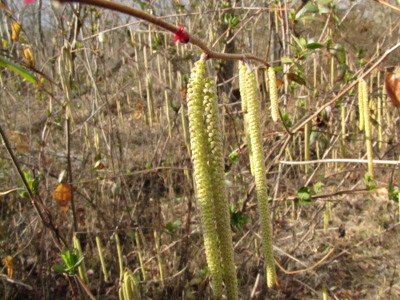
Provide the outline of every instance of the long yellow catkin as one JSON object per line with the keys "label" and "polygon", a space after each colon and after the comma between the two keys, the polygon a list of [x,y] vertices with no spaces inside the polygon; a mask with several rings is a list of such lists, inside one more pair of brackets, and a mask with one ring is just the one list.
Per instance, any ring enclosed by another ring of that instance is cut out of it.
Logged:
{"label": "long yellow catkin", "polygon": [[365,134],[365,138],[367,154],[368,166],[368,173],[371,179],[373,179],[374,175],[373,168],[373,153],[371,137],[371,129],[370,114],[368,98],[368,88],[367,84],[364,80],[360,80],[359,85],[359,91],[361,95],[362,104],[363,110],[364,130]]}
{"label": "long yellow catkin", "polygon": [[262,244],[264,257],[266,266],[267,284],[271,289],[276,283],[276,275],[272,243],[272,227],[270,219],[270,214],[268,200],[266,176],[266,170],[264,162],[264,154],[262,144],[262,140],[260,120],[260,103],[258,95],[257,84],[254,73],[246,67],[247,69],[245,75],[245,88],[240,94],[246,93],[248,116],[248,121],[249,133],[252,145],[253,161],[253,169],[255,180],[258,203],[258,209],[261,227]]}
{"label": "long yellow catkin", "polygon": [[244,125],[245,141],[247,145],[249,155],[250,169],[251,174],[254,175],[253,170],[253,157],[252,153],[251,140],[249,135],[248,126],[248,118],[247,113],[248,115],[247,106],[247,98],[246,85],[246,81],[245,77],[246,75],[247,67],[242,61],[239,65],[239,85],[241,97],[241,103],[243,114]]}
{"label": "long yellow catkin", "polygon": [[206,66],[205,59],[202,57],[199,61],[195,63],[194,68],[192,69],[189,81],[187,99],[189,123],[190,139],[194,172],[194,177],[198,201],[203,233],[206,258],[212,279],[213,291],[215,298],[222,298],[222,280],[220,251],[218,237],[216,230],[216,222],[213,198],[213,187],[209,176],[208,155],[209,155],[207,138],[205,129],[204,118],[203,98],[204,80]]}
{"label": "long yellow catkin", "polygon": [[[79,267],[78,266],[79,275],[81,278],[85,283],[85,284],[89,284],[88,277],[87,277],[85,264],[83,261]],[[74,248],[76,248],[79,252],[80,255],[84,255],[83,254],[80,242],[78,238],[74,235],[73,238],[73,242]]]}
{"label": "long yellow catkin", "polygon": [[277,122],[279,119],[279,113],[278,94],[276,80],[275,70],[272,68],[268,68],[268,73],[269,91],[271,106],[271,116],[274,122]]}
{"label": "long yellow catkin", "polygon": [[100,238],[101,237],[97,236],[95,238],[100,260],[102,271],[104,276],[104,280],[105,282],[109,282],[109,280],[107,268],[104,257],[103,253],[103,249]]}
{"label": "long yellow catkin", "polygon": [[124,280],[123,279],[124,271],[123,259],[122,252],[122,248],[120,242],[120,240],[118,234],[115,234],[115,238],[117,251],[119,265],[120,275],[120,281]]}
{"label": "long yellow catkin", "polygon": [[132,300],[141,299],[139,290],[137,282],[134,276],[130,270],[126,271],[125,271],[121,288],[122,289],[123,299],[119,299],[122,300]]}
{"label": "long yellow catkin", "polygon": [[135,232],[134,234],[135,236],[135,240],[137,251],[139,261],[142,274],[142,278],[145,282],[147,277],[146,275],[146,271],[145,271],[143,259],[141,245],[140,240],[140,236],[139,232]]}
{"label": "long yellow catkin", "polygon": [[214,201],[217,230],[220,246],[222,267],[223,277],[226,288],[226,292],[228,299],[233,300],[238,298],[237,278],[235,269],[234,256],[230,223],[230,217],[229,206],[226,195],[224,171],[223,139],[218,108],[218,104],[216,86],[214,78],[205,78],[204,97],[205,120],[208,139],[208,143],[210,148],[209,163]]}
{"label": "long yellow catkin", "polygon": [[363,130],[364,128],[364,110],[363,91],[363,87],[361,82],[364,80],[361,80],[358,85],[358,101],[359,119],[359,130]]}

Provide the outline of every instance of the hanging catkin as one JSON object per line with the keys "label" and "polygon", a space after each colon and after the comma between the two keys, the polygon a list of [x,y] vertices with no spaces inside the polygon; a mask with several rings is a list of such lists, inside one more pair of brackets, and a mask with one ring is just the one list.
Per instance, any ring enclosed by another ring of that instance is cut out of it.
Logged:
{"label": "hanging catkin", "polygon": [[209,176],[211,179],[214,201],[217,230],[220,246],[223,277],[226,288],[226,292],[228,299],[238,299],[237,280],[233,255],[233,250],[232,237],[230,223],[230,217],[229,206],[226,195],[225,187],[223,145],[223,139],[219,116],[216,86],[214,78],[205,78],[204,97],[205,121],[210,151],[209,158],[209,166],[210,172]]}
{"label": "hanging catkin", "polygon": [[278,93],[277,89],[276,80],[275,70],[272,68],[268,68],[268,73],[269,91],[271,107],[271,116],[274,122],[277,122],[279,119],[279,112],[278,97]]}
{"label": "hanging catkin", "polygon": [[276,276],[275,265],[273,256],[272,237],[272,230],[268,200],[266,176],[266,170],[264,162],[264,154],[263,150],[260,120],[260,103],[258,95],[257,84],[254,73],[246,67],[243,79],[245,84],[241,90],[241,95],[245,97],[247,101],[247,118],[249,135],[251,140],[253,160],[253,167],[258,203],[258,209],[261,227],[261,233],[264,259],[266,267],[267,283],[268,287],[272,288],[276,282]]}
{"label": "hanging catkin", "polygon": [[251,141],[248,129],[248,121],[247,100],[248,102],[247,96],[246,77],[247,67],[244,63],[240,62],[239,67],[239,85],[241,97],[241,103],[243,115],[244,125],[245,141],[247,145],[249,155],[250,169],[251,174],[254,176],[253,169],[253,159]]}
{"label": "hanging catkin", "polygon": [[368,173],[371,179],[373,179],[374,175],[373,168],[373,152],[371,138],[371,130],[370,113],[368,97],[368,88],[367,83],[362,78],[359,82],[359,98],[361,97],[362,106],[363,112],[362,110],[363,115],[364,127],[366,147],[368,163]]}
{"label": "hanging catkin", "polygon": [[194,177],[201,219],[206,257],[212,278],[213,293],[216,298],[222,297],[222,279],[220,251],[218,237],[216,230],[216,223],[213,196],[213,188],[209,174],[208,155],[208,145],[204,121],[204,113],[203,100],[205,84],[204,80],[206,64],[203,58],[194,64],[195,65],[191,72],[189,81],[187,98],[189,122],[190,140],[194,172]]}

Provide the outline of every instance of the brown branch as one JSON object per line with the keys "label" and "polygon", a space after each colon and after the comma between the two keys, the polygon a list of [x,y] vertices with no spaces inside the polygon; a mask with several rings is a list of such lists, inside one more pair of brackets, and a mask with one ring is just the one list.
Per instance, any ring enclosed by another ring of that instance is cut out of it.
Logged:
{"label": "brown branch", "polygon": [[[110,1],[104,0],[58,0],[58,2],[63,3],[74,3],[74,2],[98,7],[118,12],[138,18],[146,21],[164,29],[174,34],[179,30],[179,28],[159,18],[155,17],[140,10],[118,3]],[[201,40],[193,35],[190,34],[189,44],[190,43],[200,48],[200,49],[205,55],[207,59],[235,60],[251,60],[260,62],[269,67],[268,62],[262,58],[249,53],[239,54],[224,53],[216,52],[212,50]]]}

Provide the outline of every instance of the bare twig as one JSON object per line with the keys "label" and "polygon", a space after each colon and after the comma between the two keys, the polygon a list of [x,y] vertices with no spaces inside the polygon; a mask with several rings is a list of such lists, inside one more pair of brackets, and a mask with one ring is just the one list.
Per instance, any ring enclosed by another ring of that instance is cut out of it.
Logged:
{"label": "bare twig", "polygon": [[307,268],[299,270],[292,271],[288,271],[275,260],[275,264],[286,274],[296,274],[309,271],[317,267],[318,266],[330,256],[334,251],[334,249],[331,249],[325,256],[316,263],[313,265]]}
{"label": "bare twig", "polygon": [[7,276],[3,274],[0,274],[0,278],[12,284],[13,284],[24,287],[26,289],[30,291],[34,290],[33,289],[32,286],[26,284],[20,281],[18,281]]}
{"label": "bare twig", "polygon": [[[164,29],[174,34],[179,30],[179,28],[161,19],[146,13],[140,10],[118,3],[110,1],[104,0],[60,0],[57,2],[64,3],[73,3],[73,2],[85,4],[103,8],[118,12],[138,18],[146,21]],[[193,35],[190,35],[189,43],[198,46],[208,59],[235,60],[252,60],[260,62],[269,67],[268,62],[262,58],[249,53],[241,54],[222,53],[213,51],[201,40]]]}
{"label": "bare twig", "polygon": [[[320,160],[300,161],[280,161],[280,164],[291,165],[305,165],[309,164],[338,162],[341,163],[368,163],[368,160],[364,159],[324,159]],[[383,164],[400,165],[400,161],[390,160],[373,160],[374,165],[375,164]]]}
{"label": "bare twig", "polygon": [[[378,188],[373,190],[362,189],[356,190],[344,190],[332,193],[315,195],[311,195],[310,198],[315,200],[316,199],[329,198],[337,196],[353,194],[376,194],[383,195],[387,196],[389,193],[387,189],[383,187],[382,188]],[[300,198],[296,195],[291,195],[293,196],[289,196],[277,198],[273,199],[274,202],[288,201],[292,201],[297,199]]]}

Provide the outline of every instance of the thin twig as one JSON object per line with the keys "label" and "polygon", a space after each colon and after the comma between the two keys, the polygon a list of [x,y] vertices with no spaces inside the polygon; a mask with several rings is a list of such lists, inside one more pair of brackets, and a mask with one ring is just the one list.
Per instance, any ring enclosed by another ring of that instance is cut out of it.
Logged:
{"label": "thin twig", "polygon": [[26,284],[20,281],[18,281],[7,276],[3,274],[0,274],[0,278],[1,278],[10,283],[21,286],[30,291],[34,290],[33,289],[32,286]]}
{"label": "thin twig", "polygon": [[[304,165],[320,163],[329,163],[333,162],[344,163],[368,163],[368,160],[364,159],[324,159],[320,160],[300,161],[282,161],[278,162],[281,164],[290,165]],[[374,165],[375,164],[383,164],[400,165],[400,161],[392,160],[373,160]]]}
{"label": "thin twig", "polygon": [[319,265],[324,261],[333,253],[334,249],[331,249],[325,256],[316,263],[313,265],[307,268],[293,271],[288,271],[275,260],[275,264],[286,274],[296,274],[309,271],[315,268]]}
{"label": "thin twig", "polygon": [[[71,157],[71,132],[70,119],[68,116],[66,119],[66,141],[67,159],[68,177],[68,181],[69,183],[73,182],[72,166]],[[79,230],[78,229],[76,214],[75,206],[74,193],[74,188],[71,184],[71,200],[70,198],[73,221],[73,227],[75,232]]]}
{"label": "thin twig", "polygon": [[[376,194],[383,195],[387,196],[389,194],[388,190],[384,187],[380,188],[377,188],[373,190],[362,189],[354,190],[345,190],[332,193],[315,195],[311,195],[309,199],[314,199],[329,198],[337,196],[353,194]],[[299,196],[295,195],[291,195],[293,196],[287,196],[273,199],[274,202],[291,201],[295,200],[299,198]]]}

